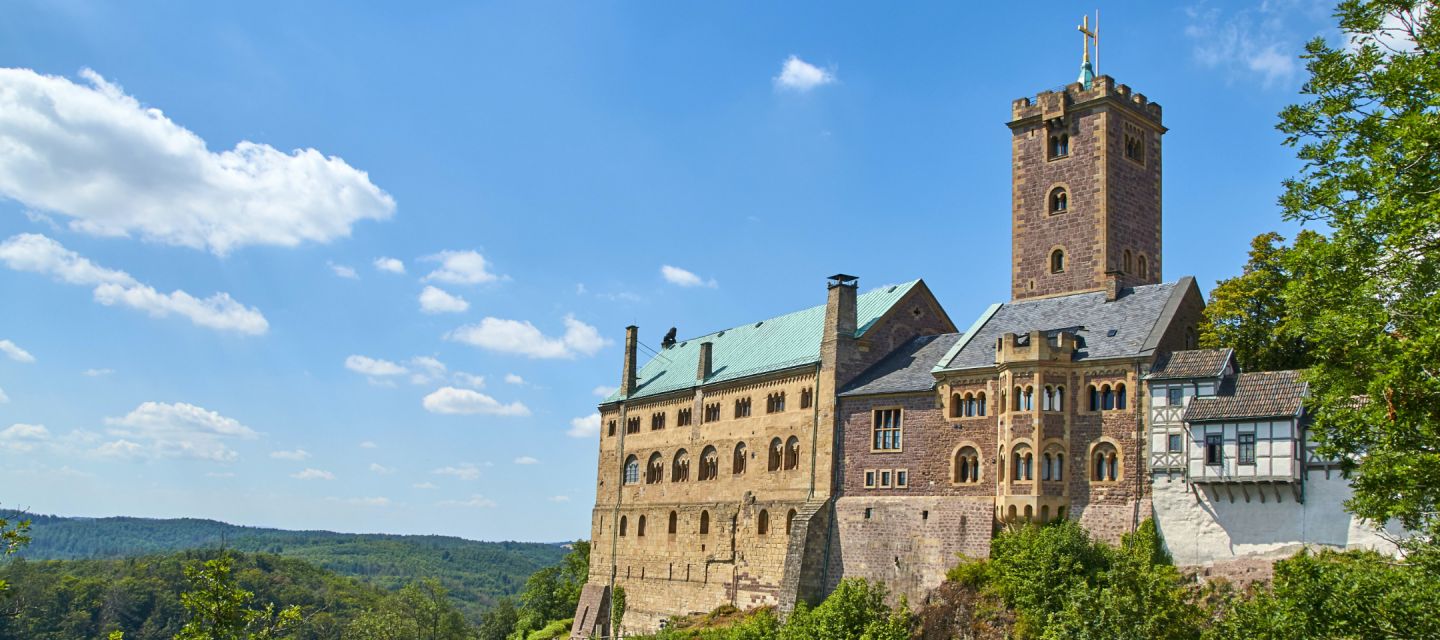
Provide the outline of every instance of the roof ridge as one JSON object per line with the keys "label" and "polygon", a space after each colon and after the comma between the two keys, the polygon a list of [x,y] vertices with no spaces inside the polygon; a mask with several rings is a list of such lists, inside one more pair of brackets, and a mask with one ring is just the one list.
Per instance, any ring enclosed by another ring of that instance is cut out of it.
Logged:
{"label": "roof ridge", "polygon": [[[791,316],[825,308],[827,304],[819,304],[784,313],[753,322],[743,323],[690,338],[677,340],[677,344],[700,340],[723,333],[760,323],[770,322]],[[910,287],[919,282],[920,277],[906,282],[883,284],[877,286],[857,295],[857,303],[859,297],[871,294],[881,290],[893,287]]]}

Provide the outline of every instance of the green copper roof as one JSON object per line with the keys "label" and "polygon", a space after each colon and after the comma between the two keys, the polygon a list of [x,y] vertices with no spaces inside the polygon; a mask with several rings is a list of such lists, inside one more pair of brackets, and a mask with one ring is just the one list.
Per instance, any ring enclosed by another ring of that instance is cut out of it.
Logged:
{"label": "green copper roof", "polygon": [[[629,399],[641,398],[695,387],[701,342],[712,342],[712,372],[704,383],[713,384],[800,366],[818,364],[825,317],[825,304],[683,341],[665,350],[639,369],[636,390]],[[857,337],[861,336],[919,281],[915,280],[903,284],[883,286],[857,296]],[[622,399],[617,391],[605,399],[602,404],[617,402]]]}

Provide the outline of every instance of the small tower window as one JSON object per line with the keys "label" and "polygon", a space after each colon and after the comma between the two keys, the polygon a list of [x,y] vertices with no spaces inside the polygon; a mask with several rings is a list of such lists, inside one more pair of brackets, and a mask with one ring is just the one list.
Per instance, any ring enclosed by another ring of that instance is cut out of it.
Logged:
{"label": "small tower window", "polygon": [[1061,158],[1068,155],[1069,145],[1069,138],[1067,133],[1058,133],[1048,137],[1048,159],[1054,159]]}
{"label": "small tower window", "polygon": [[1051,191],[1049,199],[1049,210],[1051,214],[1055,214],[1062,213],[1068,210],[1068,195],[1066,191],[1063,187],[1057,187]]}
{"label": "small tower window", "polygon": [[1145,279],[1149,278],[1147,259],[1145,255],[1141,254],[1138,258],[1138,270],[1140,278]]}
{"label": "small tower window", "polygon": [[1050,256],[1050,268],[1051,272],[1057,274],[1065,272],[1065,254],[1063,249],[1055,249]]}
{"label": "small tower window", "polygon": [[1144,133],[1140,131],[1132,125],[1127,124],[1124,143],[1125,147],[1125,156],[1129,159],[1138,163],[1144,164],[1145,160],[1145,142]]}
{"label": "small tower window", "polygon": [[1131,250],[1126,249],[1123,254],[1123,271],[1128,274],[1128,273],[1132,273],[1133,262]]}

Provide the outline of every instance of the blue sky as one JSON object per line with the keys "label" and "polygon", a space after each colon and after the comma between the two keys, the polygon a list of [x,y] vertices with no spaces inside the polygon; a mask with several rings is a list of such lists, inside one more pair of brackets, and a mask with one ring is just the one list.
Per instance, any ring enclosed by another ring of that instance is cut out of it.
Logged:
{"label": "blue sky", "polygon": [[[200,516],[253,525],[373,532],[442,533],[481,539],[561,540],[588,535],[594,476],[596,395],[618,382],[623,327],[634,322],[651,347],[674,325],[682,338],[821,303],[827,274],[857,273],[864,288],[923,276],[961,327],[1008,292],[1009,102],[1075,79],[1081,43],[1074,26],[1090,6],[1048,2],[1020,14],[997,5],[836,3],[530,2],[412,6],[350,3],[68,2],[0,3],[0,312],[0,505],[68,515]],[[1205,289],[1240,270],[1250,237],[1270,229],[1292,234],[1273,201],[1297,164],[1273,127],[1277,110],[1296,99],[1304,69],[1295,57],[1308,37],[1335,36],[1323,2],[1101,3],[1101,70],[1165,106],[1165,279],[1194,274]]]}

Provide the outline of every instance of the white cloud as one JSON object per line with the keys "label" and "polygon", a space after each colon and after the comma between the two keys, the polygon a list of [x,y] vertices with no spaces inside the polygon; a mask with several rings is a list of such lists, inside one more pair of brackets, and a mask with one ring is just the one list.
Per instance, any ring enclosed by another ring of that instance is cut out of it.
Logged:
{"label": "white cloud", "polygon": [[391,499],[384,497],[359,497],[346,499],[330,498],[330,500],[349,505],[371,507],[387,507],[392,505]]}
{"label": "white cloud", "polygon": [[837,80],[832,70],[822,69],[802,60],[793,54],[787,58],[782,67],[781,73],[773,79],[776,89],[790,90],[801,92],[807,92],[819,86],[833,83]]}
{"label": "white cloud", "polygon": [[538,464],[539,460],[533,457],[529,456],[522,456],[514,459],[514,464],[521,465],[531,465]]}
{"label": "white cloud", "polygon": [[574,438],[586,438],[593,437],[599,434],[601,425],[601,415],[597,412],[587,416],[574,418],[571,421],[571,428],[567,431],[567,435]]}
{"label": "white cloud", "polygon": [[[164,317],[174,314],[185,317],[198,326],[253,335],[265,334],[269,323],[258,310],[238,303],[226,293],[217,293],[205,299],[199,299],[180,289],[165,295],[149,285],[141,283],[125,272],[101,267],[46,236],[26,233],[13,236],[0,245],[0,259],[13,270],[43,273],[70,284],[94,287],[93,296],[96,301],[107,306],[120,305],[143,311],[154,317]],[[1,78],[5,69],[0,69]],[[0,92],[0,103],[4,93]]]}
{"label": "white cloud", "polygon": [[336,276],[348,279],[359,279],[359,275],[353,267],[332,263],[327,263],[330,268]]}
{"label": "white cloud", "polygon": [[105,419],[108,434],[122,439],[103,446],[101,452],[151,455],[163,457],[185,457],[217,461],[232,461],[239,456],[224,443],[227,439],[254,439],[259,435],[248,427],[233,419],[195,405],[180,403],[145,402],[123,417]]}
{"label": "white cloud", "polygon": [[411,485],[413,489],[428,490],[433,490],[438,488],[438,486],[432,483],[428,482],[424,482],[420,483],[416,483]]}
{"label": "white cloud", "polygon": [[439,389],[424,397],[421,405],[431,413],[458,415],[482,414],[508,416],[529,416],[531,411],[519,401],[508,404],[503,404],[489,396],[470,389],[463,389],[447,386]]}
{"label": "white cloud", "polygon": [[414,384],[426,384],[444,378],[448,370],[447,366],[436,358],[429,356],[417,356],[410,360],[412,373],[410,381]]}
{"label": "white cloud", "polygon": [[[12,360],[23,363],[34,363],[36,360],[34,356],[8,339],[4,339],[0,341],[0,353],[2,353]],[[0,259],[4,259],[1,255]]]}
{"label": "white cloud", "polygon": [[666,281],[681,287],[704,287],[715,288],[719,285],[713,278],[707,281],[694,273],[687,270],[669,265],[662,265],[661,270],[662,276]]}
{"label": "white cloud", "polygon": [[0,404],[4,404],[10,402],[10,398],[8,396],[4,391],[3,388],[0,388]]}
{"label": "white cloud", "polygon": [[387,360],[372,358],[360,355],[350,355],[346,359],[344,364],[346,368],[354,372],[374,378],[403,375],[409,373],[408,368]]}
{"label": "white cloud", "polygon": [[387,257],[380,257],[375,259],[373,263],[375,268],[380,271],[403,275],[406,271],[404,263],[399,259]]}
{"label": "white cloud", "polygon": [[603,385],[599,385],[592,390],[593,395],[603,398],[607,397],[619,390],[618,387]]}
{"label": "white cloud", "polygon": [[524,378],[514,373],[507,373],[504,378],[504,380],[507,384],[520,385],[526,384]]}
{"label": "white cloud", "polygon": [[374,449],[378,448],[378,445],[372,441],[364,441],[357,445],[361,448],[370,449]]}
{"label": "white cloud", "polygon": [[91,368],[81,372],[83,376],[92,377],[101,377],[110,375],[114,373],[114,369],[104,368]]}
{"label": "white cloud", "polygon": [[466,325],[458,328],[446,335],[447,339],[494,351],[523,355],[533,358],[573,358],[579,355],[593,355],[611,342],[601,336],[596,328],[576,319],[572,314],[564,317],[566,329],[564,336],[558,338],[546,336],[530,322],[486,317],[478,324]]}
{"label": "white cloud", "polygon": [[302,480],[335,480],[334,473],[313,468],[307,468],[299,472],[290,475],[291,478]]}
{"label": "white cloud", "polygon": [[490,272],[486,259],[476,251],[445,251],[423,258],[426,261],[439,262],[440,266],[425,277],[424,281],[436,281],[449,284],[466,285],[493,282],[503,277]]}
{"label": "white cloud", "polygon": [[447,500],[437,503],[438,506],[463,507],[476,508],[493,508],[497,506],[497,503],[479,494],[473,494],[468,500]]}
{"label": "white cloud", "polygon": [[31,451],[37,446],[50,439],[50,433],[47,428],[42,425],[36,425],[20,423],[15,423],[0,432],[0,450],[9,450],[23,453]]}
{"label": "white cloud", "polygon": [[485,388],[486,381],[485,377],[464,372],[456,372],[453,377],[455,383],[463,387],[467,387],[473,389],[481,389]]}
{"label": "white cloud", "polygon": [[561,495],[551,496],[548,500],[552,502],[560,503],[569,502],[570,500],[569,496]]}
{"label": "white cloud", "polygon": [[269,454],[272,459],[277,459],[293,461],[302,461],[311,457],[311,454],[301,448],[296,450],[288,451],[283,450],[279,451],[274,451]]}
{"label": "white cloud", "polygon": [[140,444],[124,439],[114,441],[102,444],[94,450],[95,454],[105,457],[111,457],[128,458],[139,457],[145,454],[145,448]]}
{"label": "white cloud", "polygon": [[396,469],[384,466],[377,463],[371,463],[368,468],[371,472],[382,475],[387,475],[393,473]]}
{"label": "white cloud", "polygon": [[434,286],[427,285],[419,295],[420,310],[424,313],[430,314],[451,313],[459,313],[468,310],[470,304],[460,296],[451,294]]}
{"label": "white cloud", "polygon": [[326,242],[349,235],[354,222],[390,218],[395,208],[394,200],[370,181],[368,175],[336,157],[308,148],[285,153],[265,144],[242,141],[229,151],[211,152],[204,140],[86,68],[80,72],[85,84],[24,69],[0,69],[0,149],[0,194],[31,208],[68,216],[71,229],[108,237],[135,234],[149,240],[208,250],[220,256],[245,245],[295,246],[303,242]]}
{"label": "white cloud", "polygon": [[1299,13],[1293,2],[1264,2],[1227,14],[1220,9],[1195,6],[1186,9],[1188,21],[1183,33],[1193,42],[1192,55],[1201,67],[1224,71],[1230,79],[1258,78],[1264,87],[1287,84],[1295,78],[1299,70],[1298,57],[1305,35],[1298,32],[1291,23]]}
{"label": "white cloud", "polygon": [[480,469],[477,465],[470,463],[463,463],[458,465],[442,467],[433,470],[432,474],[453,477],[463,480],[473,480],[479,477],[480,473]]}

